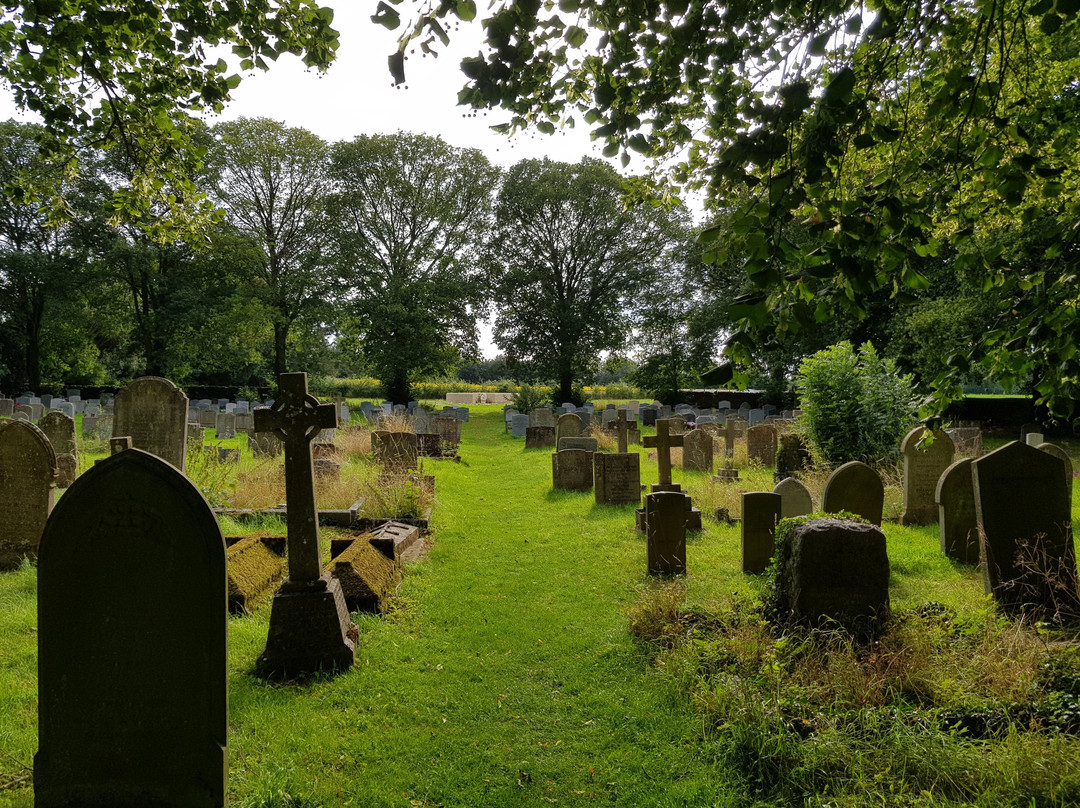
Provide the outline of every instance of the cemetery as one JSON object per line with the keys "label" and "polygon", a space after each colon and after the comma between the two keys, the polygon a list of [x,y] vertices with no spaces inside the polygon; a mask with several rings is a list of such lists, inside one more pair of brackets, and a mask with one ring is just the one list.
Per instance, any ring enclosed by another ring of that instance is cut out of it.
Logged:
{"label": "cemetery", "polygon": [[[6,571],[0,574],[1,736],[0,805],[68,805],[82,801],[117,754],[133,762],[105,784],[111,805],[132,804],[193,789],[205,805],[458,804],[613,801],[644,805],[676,795],[692,804],[723,802],[758,788],[765,803],[797,792],[838,795],[876,787],[900,758],[909,771],[889,776],[890,788],[951,804],[1014,804],[1016,767],[1033,766],[1021,794],[1065,806],[1078,794],[1080,651],[1074,640],[1080,610],[1072,536],[1071,441],[1035,446],[988,433],[957,447],[947,433],[911,428],[891,464],[826,464],[793,441],[802,433],[797,415],[768,422],[772,463],[737,413],[633,402],[541,408],[519,432],[512,404],[470,404],[439,427],[439,451],[425,457],[418,448],[443,404],[432,400],[398,412],[373,402],[321,402],[305,390],[303,374],[290,374],[273,401],[258,402],[236,432],[198,427],[200,401],[175,429],[109,438],[58,425],[59,409],[33,423],[0,417],[0,491],[10,491],[12,462],[34,498],[2,497]],[[147,646],[147,661],[133,661],[122,707],[95,666],[124,658],[123,636],[150,637],[159,623],[184,625],[182,645]],[[174,769],[154,772],[131,750],[152,748],[166,734]],[[137,423],[121,395],[90,417]],[[77,478],[60,488],[56,457],[73,454]],[[168,732],[192,708],[210,717]],[[158,455],[181,445],[186,455],[168,463]],[[531,429],[552,429],[551,440],[529,440]],[[108,745],[95,740],[99,727],[113,727]],[[78,670],[79,688],[57,685]],[[102,618],[122,632],[101,634]],[[753,759],[738,750],[752,737]]]}

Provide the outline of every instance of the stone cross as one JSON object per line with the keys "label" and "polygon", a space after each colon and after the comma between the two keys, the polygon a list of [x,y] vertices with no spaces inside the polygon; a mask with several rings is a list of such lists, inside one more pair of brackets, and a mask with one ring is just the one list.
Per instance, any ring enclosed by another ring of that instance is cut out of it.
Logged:
{"label": "stone cross", "polygon": [[618,447],[617,452],[625,455],[628,451],[628,423],[626,410],[619,410],[615,428],[617,432]]}
{"label": "stone cross", "polygon": [[336,428],[337,418],[334,404],[321,404],[307,392],[307,373],[283,373],[279,377],[279,394],[272,408],[259,408],[254,411],[254,432],[273,432],[284,444],[285,456],[289,578],[293,581],[315,581],[322,573],[317,511],[315,502],[313,462],[310,443],[323,428]]}
{"label": "stone cross", "polygon": [[670,448],[683,446],[683,435],[670,435],[670,419],[656,419],[656,435],[643,438],[643,447],[648,448],[656,448],[659,474],[659,484],[664,485],[672,484]]}

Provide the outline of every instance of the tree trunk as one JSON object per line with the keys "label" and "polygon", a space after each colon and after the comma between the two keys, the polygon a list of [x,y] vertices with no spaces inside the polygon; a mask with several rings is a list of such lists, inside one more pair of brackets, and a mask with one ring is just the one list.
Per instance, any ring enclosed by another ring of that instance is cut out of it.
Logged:
{"label": "tree trunk", "polygon": [[286,347],[289,328],[288,324],[284,323],[274,322],[274,333],[275,359],[274,365],[276,377],[286,373]]}
{"label": "tree trunk", "polygon": [[[560,374],[559,385],[559,400],[553,403],[559,405],[565,402],[569,402],[573,401],[573,374],[569,371],[565,371]],[[576,404],[582,403],[580,402],[573,402]]]}
{"label": "tree trunk", "polygon": [[26,341],[25,352],[26,374],[28,389],[40,394],[41,374],[40,363],[41,337],[44,314],[44,304],[43,295],[40,290],[36,290],[31,296],[32,304],[26,323]]}

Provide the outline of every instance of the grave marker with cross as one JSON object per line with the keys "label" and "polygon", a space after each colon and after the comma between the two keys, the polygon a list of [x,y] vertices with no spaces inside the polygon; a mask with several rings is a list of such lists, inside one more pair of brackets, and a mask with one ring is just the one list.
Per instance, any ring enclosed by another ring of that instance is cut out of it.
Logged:
{"label": "grave marker with cross", "polygon": [[258,660],[258,673],[267,676],[295,676],[326,670],[348,668],[354,660],[355,645],[350,635],[355,632],[340,586],[336,579],[322,571],[311,442],[323,428],[334,428],[338,422],[334,404],[321,404],[307,392],[307,373],[287,373],[279,375],[279,393],[272,408],[257,408],[254,412],[254,433],[272,432],[284,443],[285,461],[289,576],[274,598],[266,648]]}
{"label": "grave marker with cross", "polygon": [[628,432],[629,424],[627,418],[627,411],[624,409],[618,411],[618,417],[615,427],[617,432],[618,446],[617,450],[619,454],[624,454],[628,452]]}
{"label": "grave marker with cross", "polygon": [[657,419],[656,424],[656,435],[644,437],[642,443],[645,448],[656,448],[660,485],[672,485],[670,448],[681,447],[683,443],[683,435],[670,435],[670,421],[666,419]]}

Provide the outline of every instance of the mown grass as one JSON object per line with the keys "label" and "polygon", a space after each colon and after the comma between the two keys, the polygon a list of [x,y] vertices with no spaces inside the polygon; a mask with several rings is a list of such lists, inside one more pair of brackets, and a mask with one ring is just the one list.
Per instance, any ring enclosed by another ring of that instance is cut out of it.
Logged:
{"label": "mown grass", "polygon": [[[978,571],[940,557],[936,528],[887,527],[893,609],[902,616],[883,650],[777,632],[760,618],[761,581],[739,573],[739,528],[706,518],[703,532],[688,537],[689,575],[672,583],[646,578],[644,538],[633,531],[633,507],[596,507],[591,494],[552,491],[550,450],[529,450],[503,430],[500,407],[473,407],[461,449],[462,463],[434,462],[425,470],[436,475],[435,535],[429,557],[408,569],[395,608],[387,618],[361,616],[357,665],[345,675],[286,685],[265,683],[250,674],[266,637],[268,608],[229,622],[230,752],[229,795],[233,806],[493,806],[534,804],[655,806],[856,805],[1070,805],[1080,798],[1080,746],[1071,734],[1032,728],[1007,713],[998,733],[981,739],[939,718],[987,713],[1046,694],[1047,669],[1070,687],[1069,637],[1002,623],[985,600]],[[35,570],[28,567],[0,577],[0,804],[27,806],[33,801],[26,779],[36,744]],[[673,475],[706,504],[709,475],[675,470]],[[739,476],[759,490],[773,487],[768,469],[744,467]],[[644,483],[656,481],[656,465],[642,459]]]}

